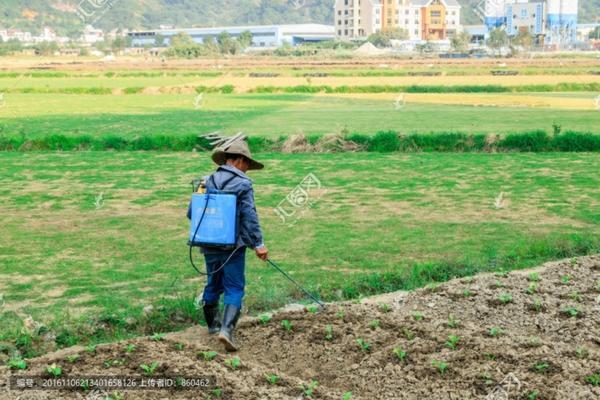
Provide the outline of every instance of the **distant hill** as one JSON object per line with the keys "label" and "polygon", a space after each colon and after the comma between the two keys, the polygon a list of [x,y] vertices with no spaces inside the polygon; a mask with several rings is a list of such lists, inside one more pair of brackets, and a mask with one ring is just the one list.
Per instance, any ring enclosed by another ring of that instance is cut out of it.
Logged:
{"label": "distant hill", "polygon": [[[227,25],[255,24],[303,23],[310,22],[331,24],[333,20],[333,8],[334,0],[0,0],[0,28],[19,28],[38,33],[42,26],[51,26],[61,35],[78,36],[84,24],[76,14],[76,6],[83,1],[93,4],[114,4],[97,21],[94,25],[104,29],[125,28],[140,29],[155,28],[162,24],[180,27]],[[593,22],[600,13],[600,0],[580,0],[580,21],[585,22]],[[463,6],[463,24],[476,24],[481,22],[472,10],[481,0],[459,0]]]}

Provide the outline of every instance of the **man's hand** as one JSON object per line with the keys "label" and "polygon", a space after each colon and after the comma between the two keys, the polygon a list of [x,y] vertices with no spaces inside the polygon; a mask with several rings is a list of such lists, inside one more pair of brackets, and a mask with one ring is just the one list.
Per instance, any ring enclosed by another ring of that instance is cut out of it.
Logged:
{"label": "man's hand", "polygon": [[268,249],[263,245],[256,248],[255,249],[256,256],[260,259],[264,261],[266,261],[268,257]]}

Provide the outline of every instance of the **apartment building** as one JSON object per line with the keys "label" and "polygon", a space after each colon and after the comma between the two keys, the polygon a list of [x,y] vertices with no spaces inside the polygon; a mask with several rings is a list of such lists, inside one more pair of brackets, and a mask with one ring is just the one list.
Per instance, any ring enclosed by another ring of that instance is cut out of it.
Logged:
{"label": "apartment building", "polygon": [[460,30],[460,15],[461,7],[457,0],[336,0],[335,5],[335,31],[337,39],[346,40],[363,39],[376,32],[400,29],[406,30],[410,40],[444,40],[450,37]]}

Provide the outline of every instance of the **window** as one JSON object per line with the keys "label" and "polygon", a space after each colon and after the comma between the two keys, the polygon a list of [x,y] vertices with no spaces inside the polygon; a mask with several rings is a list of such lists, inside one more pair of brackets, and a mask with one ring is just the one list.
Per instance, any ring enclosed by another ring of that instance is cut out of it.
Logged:
{"label": "window", "polygon": [[416,20],[413,22],[417,25],[420,23],[418,22],[420,21]]}
{"label": "window", "polygon": [[338,20],[338,25],[342,25],[342,20]]}
{"label": "window", "polygon": [[341,15],[342,14],[340,9],[339,11],[338,9],[338,15]]}
{"label": "window", "polygon": [[409,20],[407,19],[405,19],[405,25],[408,25],[409,24]]}
{"label": "window", "polygon": [[407,8],[405,11],[405,15],[409,15],[409,11]]}
{"label": "window", "polygon": [[441,17],[441,11],[437,10],[438,11],[433,10],[435,11],[431,11],[430,16],[433,17]]}
{"label": "window", "polygon": [[527,16],[527,9],[523,8],[522,10],[521,8],[521,16],[522,18],[526,18]]}
{"label": "window", "polygon": [[348,33],[348,30],[346,29],[345,28],[344,33],[347,37]]}
{"label": "window", "polygon": [[342,36],[342,30],[338,30],[338,36]]}
{"label": "window", "polygon": [[415,28],[414,34],[417,35],[418,35],[419,31],[416,29]]}

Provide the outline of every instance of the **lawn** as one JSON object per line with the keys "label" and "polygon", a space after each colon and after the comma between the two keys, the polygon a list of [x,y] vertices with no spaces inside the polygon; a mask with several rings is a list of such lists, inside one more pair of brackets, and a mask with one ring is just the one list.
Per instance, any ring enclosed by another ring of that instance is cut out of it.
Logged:
{"label": "lawn", "polygon": [[[471,274],[481,271],[532,266],[548,260],[600,250],[600,156],[593,154],[395,154],[357,153],[353,154],[258,154],[268,169],[253,174],[258,207],[271,257],[308,287],[330,300],[423,285],[430,281]],[[21,326],[18,317],[31,316],[52,326],[52,321],[65,329],[92,318],[121,322],[123,330],[79,331],[73,340],[105,340],[135,330],[122,321],[138,318],[143,307],[150,304],[188,310],[190,319],[197,317],[190,304],[203,282],[188,265],[186,242],[188,224],[185,213],[190,193],[189,180],[212,169],[206,153],[115,153],[111,152],[31,153],[0,153],[0,238],[0,290],[4,302],[0,316],[0,340],[15,339]],[[301,297],[279,274],[249,254],[246,306],[251,313],[285,304]],[[274,210],[309,172],[321,180],[322,190],[309,192],[314,205],[292,224],[289,218],[284,223]],[[190,320],[171,319],[158,328],[186,325]]]}
{"label": "lawn", "polygon": [[551,132],[553,124],[561,125],[564,130],[588,131],[598,133],[600,114],[596,108],[594,93],[405,94],[405,103],[400,108],[396,101],[399,94],[354,95],[268,94],[203,94],[201,100],[196,100],[196,94],[122,95],[20,94],[6,93],[0,112],[0,134],[23,134],[32,138],[52,134],[77,135],[88,134],[92,135],[115,134],[129,137],[142,134],[191,134],[221,130],[227,133],[242,131],[252,135],[273,136],[299,133],[312,134],[335,133],[345,130],[358,133],[373,134],[380,130],[395,130],[405,133],[456,132],[471,133],[511,133],[542,129]]}

